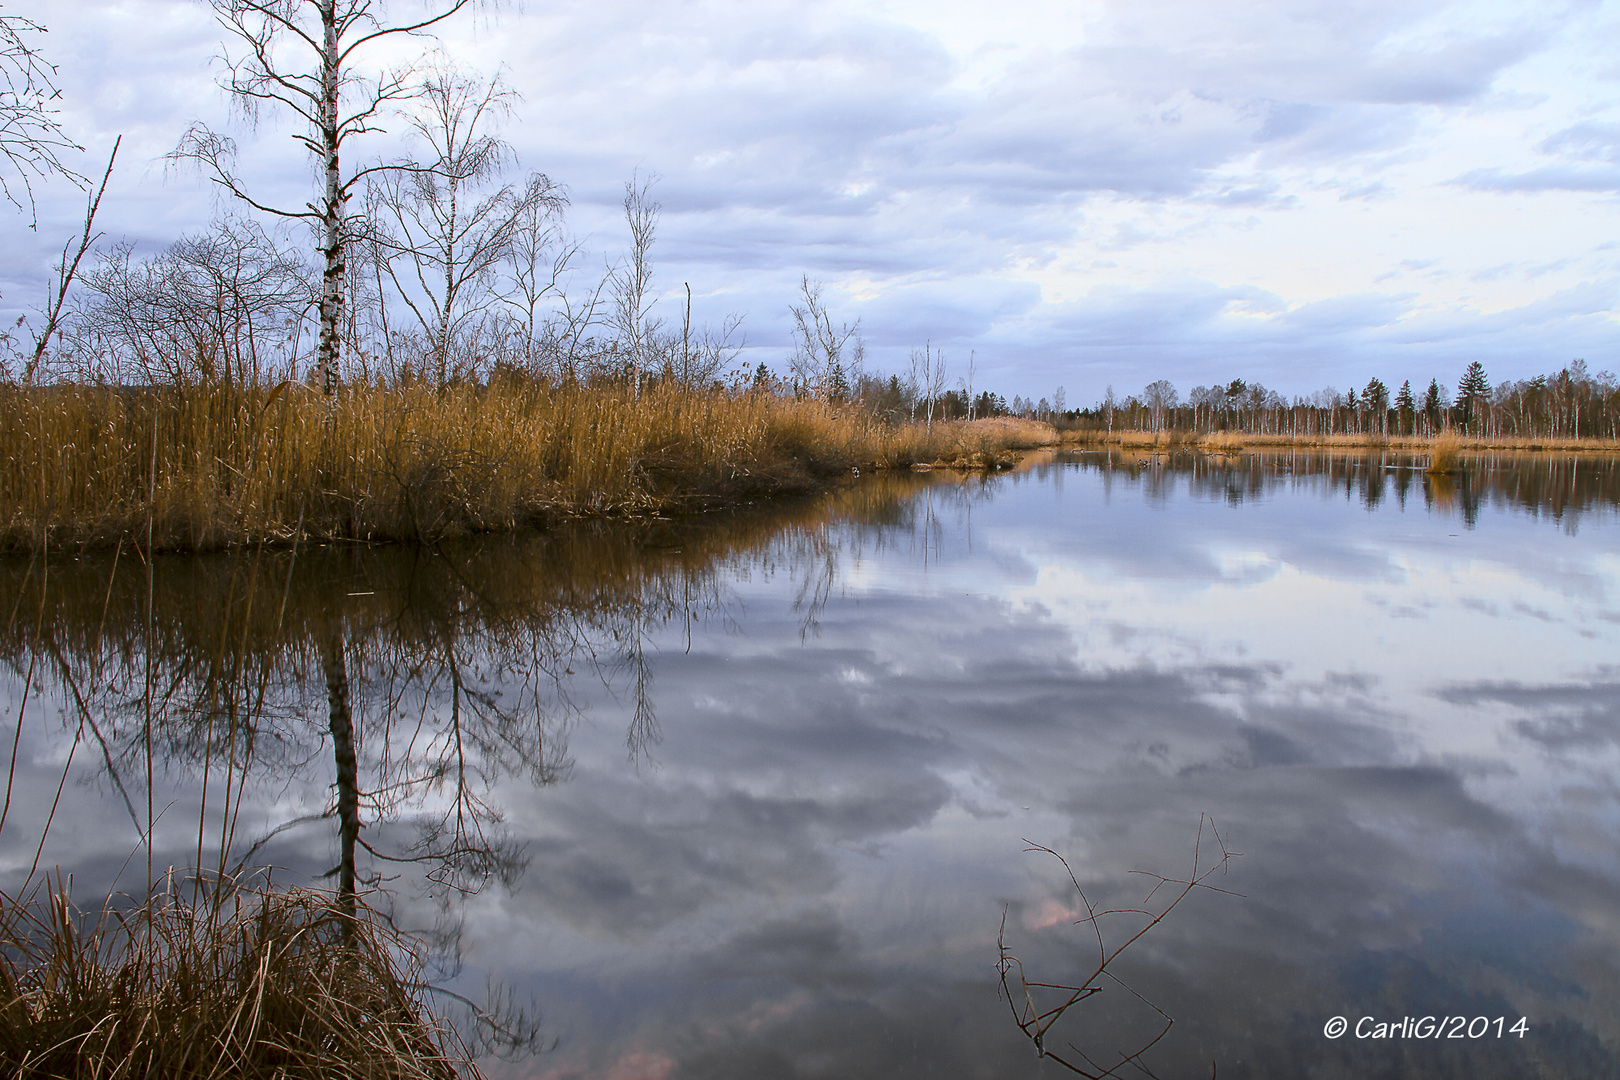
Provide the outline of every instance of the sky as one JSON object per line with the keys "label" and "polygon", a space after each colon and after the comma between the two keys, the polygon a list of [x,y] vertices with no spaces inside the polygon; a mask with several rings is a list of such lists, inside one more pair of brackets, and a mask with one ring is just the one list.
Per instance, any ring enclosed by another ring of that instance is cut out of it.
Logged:
{"label": "sky", "polygon": [[[656,177],[655,313],[677,320],[690,283],[695,323],[743,314],[748,359],[786,372],[792,304],[803,276],[822,283],[835,320],[860,322],[871,369],[902,372],[913,347],[942,348],[951,384],[973,372],[975,388],[1035,397],[1064,386],[1071,407],[1167,377],[1181,390],[1242,377],[1289,394],[1436,378],[1449,386],[1477,358],[1495,382],[1552,371],[1580,356],[1595,370],[1618,368],[1620,266],[1620,2],[1420,4],[1390,0],[1083,0],[808,2],[510,1],[447,19],[438,38],[442,57],[466,69],[502,75],[523,98],[502,131],[524,170],[542,170],[570,193],[569,227],[583,242],[580,290],[628,245],[619,205],[626,179]],[[116,135],[125,140],[99,223],[107,236],[153,254],[224,209],[201,177],[166,165],[165,155],[196,120],[233,133],[255,189],[297,203],[309,197],[313,175],[286,122],[242,123],[217,85],[222,33],[202,0],[5,0],[0,12],[44,23],[43,52],[59,67],[63,126],[86,149],[79,171],[98,172]],[[38,232],[21,213],[0,214],[0,316],[11,321],[42,299],[50,263],[83,211],[84,193],[58,182],[41,187]],[[401,123],[356,145],[357,163],[398,153]],[[424,42],[359,57],[361,72],[412,58]],[[393,0],[394,17],[421,13],[415,0]]]}

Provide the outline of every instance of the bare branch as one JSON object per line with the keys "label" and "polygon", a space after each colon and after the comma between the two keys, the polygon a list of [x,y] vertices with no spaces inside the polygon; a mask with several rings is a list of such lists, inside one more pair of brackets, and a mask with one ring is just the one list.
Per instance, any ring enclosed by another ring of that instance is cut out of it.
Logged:
{"label": "bare branch", "polygon": [[57,119],[60,91],[55,84],[56,68],[41,57],[35,39],[47,32],[46,27],[19,16],[0,15],[0,155],[4,156],[6,168],[0,170],[0,195],[20,210],[26,208],[33,226],[38,226],[33,181],[57,174],[81,186],[87,181],[63,162],[62,153],[82,151],[82,147],[68,138]]}
{"label": "bare branch", "polygon": [[71,241],[65,246],[57,268],[55,291],[44,310],[45,325],[36,337],[34,351],[22,374],[24,384],[32,383],[51,339],[59,330],[68,293],[85,255],[101,234],[94,232],[94,220],[107,186],[121,141],[119,135],[111,152],[101,181],[88,203],[80,236],[76,247]]}
{"label": "bare branch", "polygon": [[[1004,908],[998,939],[1000,984],[1017,1025],[1042,1057],[1049,1058],[1075,1074],[1095,1080],[1117,1076],[1127,1066],[1149,1077],[1155,1075],[1144,1062],[1144,1055],[1167,1035],[1175,1020],[1120,979],[1112,967],[1123,952],[1159,924],[1195,889],[1229,892],[1207,883],[1214,873],[1225,873],[1231,860],[1241,853],[1230,851],[1211,819],[1201,815],[1190,874],[1183,880],[1146,872],[1156,882],[1144,902],[1145,906],[1163,885],[1180,886],[1170,901],[1157,911],[1147,907],[1097,909],[1086,895],[1068,861],[1052,848],[1025,840],[1028,850],[1051,855],[1062,865],[1087,914],[1074,923],[1089,924],[1096,941],[1098,959],[1086,976],[1073,984],[1030,980],[1020,959],[1010,951],[1006,938],[1006,912]],[[1160,1021],[1154,1034],[1129,1050],[1117,1050],[1115,1063],[1107,1066],[1070,1041],[1062,1054],[1048,1044],[1053,1028],[1077,1005],[1104,990],[1099,982],[1105,978],[1142,1002]],[[1145,922],[1110,949],[1101,925],[1105,917],[1127,915],[1141,916]],[[1220,849],[1221,857],[1208,866],[1201,861],[1206,828]]]}

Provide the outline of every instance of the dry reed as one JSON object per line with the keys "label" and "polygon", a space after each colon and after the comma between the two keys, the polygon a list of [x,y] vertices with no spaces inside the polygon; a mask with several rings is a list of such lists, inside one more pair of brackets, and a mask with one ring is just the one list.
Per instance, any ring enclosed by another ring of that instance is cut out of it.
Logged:
{"label": "dry reed", "polygon": [[453,1031],[431,1016],[416,985],[417,953],[372,914],[342,915],[328,893],[255,890],[189,901],[170,891],[131,911],[105,906],[89,917],[74,907],[59,884],[36,907],[5,902],[0,911],[0,1058],[8,1076],[121,1080],[125,1078],[383,1078],[445,1080],[479,1075]]}
{"label": "dry reed", "polygon": [[1452,473],[1458,471],[1460,454],[1462,447],[1461,440],[1452,432],[1447,430],[1434,439],[1430,445],[1430,455],[1427,473],[1438,475]]}
{"label": "dry reed", "polygon": [[1232,454],[1241,452],[1246,447],[1246,441],[1240,433],[1229,431],[1223,431],[1206,434],[1198,439],[1198,446],[1203,450],[1217,453]]}
{"label": "dry reed", "polygon": [[894,426],[857,409],[760,393],[692,392],[666,384],[634,393],[623,385],[561,387],[511,378],[483,386],[346,387],[331,401],[301,385],[216,387],[0,386],[0,549],[38,549],[48,532],[53,544],[108,544],[151,531],[156,548],[207,549],[233,543],[288,541],[296,530],[315,539],[424,540],[583,516],[648,514],[737,503],[811,487],[853,467],[901,468],[918,462],[995,466],[1011,448],[1056,441],[1050,425],[998,421]]}

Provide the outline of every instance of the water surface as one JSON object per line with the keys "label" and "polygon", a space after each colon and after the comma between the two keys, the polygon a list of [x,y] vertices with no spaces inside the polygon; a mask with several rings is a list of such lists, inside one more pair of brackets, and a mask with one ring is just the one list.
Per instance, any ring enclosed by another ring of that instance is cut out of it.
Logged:
{"label": "water surface", "polygon": [[[1102,986],[1047,1036],[1052,1049],[1113,1065],[1175,1021],[1142,1061],[1162,1075],[1456,1076],[1603,1075],[1619,1071],[1620,1022],[1611,1006],[1620,956],[1620,665],[1620,476],[1614,459],[1525,455],[1470,459],[1462,476],[1427,477],[1399,455],[1203,457],[1068,453],[1035,460],[1012,476],[880,476],[807,503],[705,521],[495,538],[445,548],[258,551],[142,562],[136,552],[0,566],[9,676],[0,699],[21,722],[13,811],[0,837],[4,873],[14,889],[34,863],[73,871],[79,896],[146,887],[147,745],[152,745],[153,866],[275,866],[276,881],[316,880],[336,859],[326,682],[339,655],[357,717],[370,898],[434,944],[446,985],[480,999],[489,981],[541,1011],[546,1052],[492,1067],[499,1075],[559,1077],[1058,1076],[1020,1033],[997,981],[998,934],[1032,980],[1067,984],[1095,966],[1096,942],[1064,866],[1024,841],[1060,852],[1097,908],[1141,908],[1157,878],[1184,879],[1241,852],[1117,960]],[[1357,1039],[1362,1018],[1525,1017],[1525,1037]],[[1100,923],[1107,942],[1125,941],[1144,917],[1121,913]],[[1352,1033],[1323,1037],[1336,1015]],[[1174,884],[1145,902],[1162,911]]]}

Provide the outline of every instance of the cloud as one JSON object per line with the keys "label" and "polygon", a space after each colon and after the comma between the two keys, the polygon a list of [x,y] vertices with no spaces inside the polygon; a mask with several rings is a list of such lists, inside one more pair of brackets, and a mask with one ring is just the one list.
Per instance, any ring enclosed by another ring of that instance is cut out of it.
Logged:
{"label": "cloud", "polygon": [[[1598,198],[1617,190],[1615,122],[1606,110],[1578,106],[1562,78],[1600,52],[1586,8],[1557,6],[1532,18],[1512,6],[1270,0],[1236,7],[1177,0],[1054,6],[1023,21],[970,6],[755,3],[560,2],[541,9],[506,8],[444,25],[445,55],[461,63],[505,70],[525,99],[506,132],[527,168],[542,169],[571,190],[573,227],[588,243],[579,287],[622,251],[621,184],[634,170],[661,175],[657,284],[672,296],[690,282],[699,322],[743,310],[757,359],[779,363],[788,342],[786,311],[801,272],[825,279],[891,371],[924,339],[978,352],[989,376],[1008,395],[1051,385],[1130,380],[1150,364],[1175,381],[1205,381],[1244,363],[1273,383],[1361,380],[1364,363],[1425,350],[1447,358],[1490,342],[1493,368],[1531,363],[1529,343],[1485,333],[1454,284],[1487,265],[1554,266],[1567,252],[1545,250],[1548,228],[1532,228],[1476,251],[1478,231],[1498,224],[1477,208],[1451,222],[1423,207],[1432,172],[1466,200],[1555,190]],[[120,130],[128,136],[102,223],[154,249],[208,221],[216,195],[195,175],[166,172],[161,158],[192,119],[228,124],[228,105],[213,84],[218,34],[203,5],[163,0],[18,8],[51,24],[70,128],[99,154]],[[306,198],[312,174],[289,126],[237,131],[254,189],[295,206]],[[39,236],[18,235],[3,295],[16,314],[43,289],[44,270],[83,207],[77,191],[51,192]],[[1516,310],[1580,283],[1613,281],[1616,271],[1582,258],[1531,281],[1519,274],[1499,278],[1492,310]],[[1418,246],[1452,271],[1412,282],[1416,291],[1379,298],[1375,281]],[[1457,312],[1445,328],[1468,337],[1466,345],[1396,343],[1410,313]],[[1526,113],[1526,133],[1508,149],[1527,158],[1480,157],[1480,134],[1501,116]],[[1224,259],[1229,236],[1252,227],[1279,235],[1261,268]],[[1548,350],[1600,353],[1617,339],[1588,322],[1548,337]],[[354,162],[395,153],[396,133],[355,143]],[[1243,290],[1281,298],[1276,304],[1235,317]],[[1101,253],[1118,265],[1117,280],[1100,289],[1093,265]],[[1322,265],[1347,267],[1327,286],[1304,286]],[[1363,253],[1366,236],[1387,234],[1386,251]],[[1538,210],[1564,225],[1581,207]],[[1368,211],[1362,219],[1324,210],[1326,202]],[[1412,217],[1432,232],[1407,239]]]}
{"label": "cloud", "polygon": [[1591,165],[1555,165],[1514,173],[1497,168],[1475,170],[1458,177],[1455,183],[1478,191],[1517,192],[1534,192],[1558,190],[1584,192],[1608,192],[1620,190],[1620,167]]}
{"label": "cloud", "polygon": [[1559,159],[1557,163],[1519,172],[1493,168],[1473,170],[1453,182],[1479,191],[1526,192],[1557,190],[1592,192],[1610,192],[1620,190],[1620,124],[1584,121],[1563,129],[1541,141],[1535,149],[1542,154]]}

